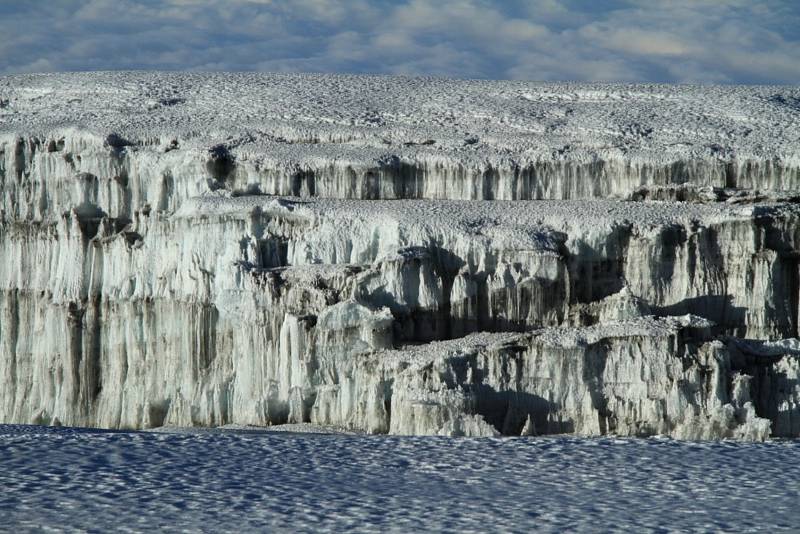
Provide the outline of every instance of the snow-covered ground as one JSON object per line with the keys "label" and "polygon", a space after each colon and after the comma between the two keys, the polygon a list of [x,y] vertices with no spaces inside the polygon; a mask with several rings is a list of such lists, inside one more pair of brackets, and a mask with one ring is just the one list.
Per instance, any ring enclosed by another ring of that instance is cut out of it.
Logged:
{"label": "snow-covered ground", "polygon": [[335,530],[392,531],[679,531],[797,531],[800,527],[797,506],[800,500],[800,441],[758,443],[714,442],[682,442],[663,439],[493,438],[469,439],[363,436],[237,429],[177,432],[115,432],[29,426],[0,426],[0,530],[19,531],[223,531],[259,530],[306,531]]}

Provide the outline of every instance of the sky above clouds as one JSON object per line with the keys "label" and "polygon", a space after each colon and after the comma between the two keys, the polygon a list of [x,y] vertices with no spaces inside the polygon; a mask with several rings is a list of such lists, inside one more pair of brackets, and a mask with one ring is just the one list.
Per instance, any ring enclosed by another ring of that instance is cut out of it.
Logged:
{"label": "sky above clouds", "polygon": [[375,73],[502,79],[732,83],[800,83],[800,0],[251,0],[0,0],[0,74],[27,72],[136,69]]}

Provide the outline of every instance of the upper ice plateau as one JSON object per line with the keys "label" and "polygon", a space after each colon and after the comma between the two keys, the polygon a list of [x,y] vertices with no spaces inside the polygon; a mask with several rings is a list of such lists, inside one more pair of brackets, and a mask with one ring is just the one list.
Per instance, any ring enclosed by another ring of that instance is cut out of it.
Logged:
{"label": "upper ice plateau", "polygon": [[664,435],[687,439],[800,437],[800,87],[547,84],[395,77],[245,74],[162,74],[145,72],[0,76],[0,422],[128,428],[311,423],[373,433],[458,435]]}

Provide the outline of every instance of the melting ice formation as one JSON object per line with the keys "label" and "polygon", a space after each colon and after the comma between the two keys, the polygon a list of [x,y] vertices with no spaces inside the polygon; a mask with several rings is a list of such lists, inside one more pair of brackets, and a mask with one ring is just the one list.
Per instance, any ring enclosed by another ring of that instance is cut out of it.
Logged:
{"label": "melting ice formation", "polygon": [[175,425],[269,424],[310,422],[376,433],[464,435],[604,434],[753,439],[800,436],[800,342],[797,338],[800,272],[800,89],[781,87],[703,87],[651,85],[565,85],[382,77],[225,74],[94,73],[0,77],[0,333],[0,422],[135,428]]}

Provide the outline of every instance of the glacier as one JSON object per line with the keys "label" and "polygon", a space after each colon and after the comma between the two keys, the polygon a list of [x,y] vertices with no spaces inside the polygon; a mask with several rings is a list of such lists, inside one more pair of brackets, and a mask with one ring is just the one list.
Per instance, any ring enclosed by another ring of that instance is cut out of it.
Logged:
{"label": "glacier", "polygon": [[232,74],[79,73],[0,77],[0,191],[0,422],[130,429],[193,426],[315,424],[371,433],[458,436],[572,434],[756,440],[800,436],[800,109],[800,89],[789,87],[547,84],[365,76]]}

